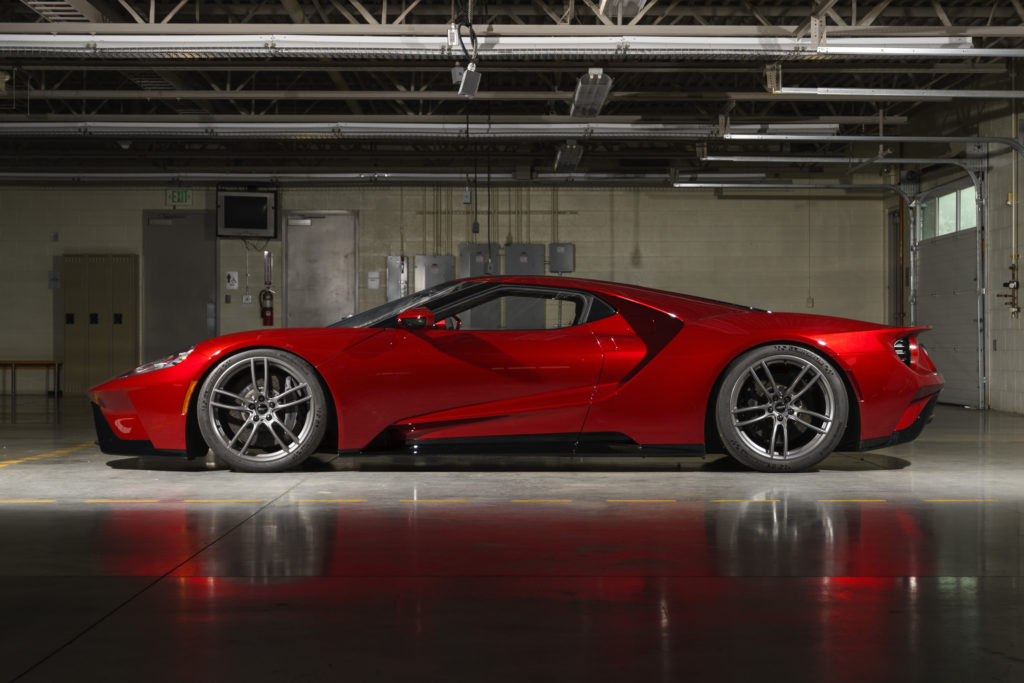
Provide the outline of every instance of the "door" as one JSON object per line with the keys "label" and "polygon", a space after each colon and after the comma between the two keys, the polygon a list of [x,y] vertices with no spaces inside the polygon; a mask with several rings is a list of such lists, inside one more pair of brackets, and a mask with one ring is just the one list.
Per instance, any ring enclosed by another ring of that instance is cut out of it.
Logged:
{"label": "door", "polygon": [[286,327],[320,327],[337,321],[356,313],[357,286],[356,241],[356,215],[346,212],[293,212],[288,215],[287,221],[284,305]]}
{"label": "door", "polygon": [[[540,287],[525,292],[503,287],[476,300],[464,301],[436,311],[439,327],[421,330],[387,328],[344,353],[336,367],[323,368],[329,384],[346,387],[338,397],[344,448],[360,448],[381,434],[382,429],[393,425],[401,438],[410,443],[444,440],[474,440],[484,437],[541,437],[546,441],[574,442],[581,429],[601,371],[602,353],[596,338],[582,318],[589,310],[588,295],[553,289],[545,293]],[[510,329],[501,324],[494,329],[469,329],[463,320],[481,321],[472,314],[474,307],[499,304],[503,319],[522,304],[524,297],[535,300],[547,313],[544,328]]]}
{"label": "door", "polygon": [[63,367],[63,390],[71,394],[80,393],[97,384],[138,365],[138,257],[133,254],[120,255],[64,255],[61,260],[62,277],[61,300],[59,311]]}
{"label": "door", "polygon": [[168,212],[146,211],[143,216],[143,361],[150,361],[184,350],[217,334],[217,247],[214,211],[182,211]]}
{"label": "door", "polygon": [[945,380],[945,386],[939,398],[941,402],[977,408],[984,408],[984,348],[981,340],[983,327],[983,283],[979,282],[979,273],[983,273],[978,219],[984,216],[976,207],[974,185],[961,186],[932,191],[932,197],[922,203],[919,237],[916,258],[918,276],[915,324],[928,325],[935,328],[920,338]]}

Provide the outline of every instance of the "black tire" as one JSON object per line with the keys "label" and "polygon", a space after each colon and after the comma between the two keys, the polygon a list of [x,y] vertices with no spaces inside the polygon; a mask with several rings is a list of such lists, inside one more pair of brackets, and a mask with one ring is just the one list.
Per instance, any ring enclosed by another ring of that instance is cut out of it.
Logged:
{"label": "black tire", "polygon": [[236,471],[253,472],[278,472],[297,466],[318,448],[326,429],[326,402],[316,373],[307,362],[290,353],[275,349],[262,348],[248,350],[225,359],[218,364],[203,383],[197,403],[198,422],[202,435],[216,457]]}
{"label": "black tire", "polygon": [[760,471],[794,472],[809,469],[825,458],[836,448],[846,429],[849,409],[849,400],[845,386],[836,369],[822,356],[804,347],[784,344],[776,344],[750,350],[733,361],[726,370],[716,399],[715,412],[718,431],[726,450],[744,465]]}

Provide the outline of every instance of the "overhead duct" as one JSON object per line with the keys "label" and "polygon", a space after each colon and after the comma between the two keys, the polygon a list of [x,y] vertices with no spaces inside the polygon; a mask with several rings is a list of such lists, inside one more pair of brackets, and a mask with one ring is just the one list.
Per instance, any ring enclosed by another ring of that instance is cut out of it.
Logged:
{"label": "overhead duct", "polygon": [[715,126],[694,124],[538,123],[534,124],[524,123],[426,123],[422,124],[353,122],[295,123],[251,123],[107,122],[69,122],[0,122],[0,136],[57,136],[132,137],[269,138],[279,139],[328,138],[377,139],[457,139],[469,137],[473,139],[584,139],[588,138],[705,139],[717,134]]}
{"label": "overhead duct", "polygon": [[[719,137],[718,126],[699,124],[614,123],[591,122],[583,123],[414,123],[403,122],[385,123],[361,122],[256,123],[155,121],[149,122],[115,121],[12,121],[0,122],[0,137],[81,136],[126,138],[163,137],[300,139],[325,138],[386,139],[463,139],[469,136],[473,139],[557,139],[640,139],[703,140]],[[730,135],[804,135],[827,139],[838,132],[839,125],[831,123],[798,123],[800,124],[732,125]]]}
{"label": "overhead duct", "polygon": [[[192,33],[173,31],[174,24],[158,25],[162,33],[106,33],[98,30],[111,24],[67,25],[95,27],[98,31],[84,35],[70,32],[67,26],[56,32],[41,34],[32,32],[0,33],[0,56],[43,58],[151,58],[156,59],[267,58],[399,59],[408,58],[450,60],[462,54],[449,46],[445,28],[439,28],[434,36],[411,32],[401,35],[343,35],[298,32],[294,26],[289,34],[255,33],[259,25],[240,25],[239,33],[206,34],[197,32],[194,24],[184,24]],[[815,47],[807,38],[751,36],[606,35],[528,36],[491,34],[478,36],[477,53],[481,58],[513,60],[534,59],[584,59],[599,58],[620,61],[641,61],[647,59],[765,59],[790,60],[840,58],[884,59],[895,56],[914,58],[1024,57],[1024,50],[975,48],[970,36],[933,37],[849,38],[831,39],[828,46]]]}

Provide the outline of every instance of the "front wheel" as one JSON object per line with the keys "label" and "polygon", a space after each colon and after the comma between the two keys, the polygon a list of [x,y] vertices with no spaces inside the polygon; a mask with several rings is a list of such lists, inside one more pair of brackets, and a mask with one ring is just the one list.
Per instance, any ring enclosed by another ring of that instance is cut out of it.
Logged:
{"label": "front wheel", "polygon": [[722,441],[729,453],[743,464],[760,471],[800,471],[812,467],[831,453],[838,444],[846,428],[849,406],[847,393],[842,379],[830,363],[818,354],[804,347],[778,344],[751,350],[739,357],[727,368],[716,399],[716,422]]}
{"label": "front wheel", "polygon": [[265,348],[245,351],[221,361],[203,383],[197,405],[199,426],[204,439],[216,456],[235,470],[250,472],[277,472],[296,466],[315,451],[323,438],[326,427],[324,395],[315,372],[308,363],[294,355],[280,350]]}

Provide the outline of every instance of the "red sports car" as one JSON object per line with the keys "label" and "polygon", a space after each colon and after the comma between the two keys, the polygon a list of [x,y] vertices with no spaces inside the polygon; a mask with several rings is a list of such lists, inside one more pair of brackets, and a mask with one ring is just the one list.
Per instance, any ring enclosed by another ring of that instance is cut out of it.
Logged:
{"label": "red sports car", "polygon": [[116,454],[179,453],[198,458],[210,449],[235,470],[267,472],[292,468],[320,448],[349,452],[435,448],[448,453],[466,445],[487,453],[504,449],[587,452],[600,448],[649,454],[727,452],[747,466],[764,471],[799,471],[813,466],[835,449],[862,450],[914,440],[929,420],[943,381],[916,338],[925,328],[898,328],[822,316],[771,312],[631,285],[568,278],[495,276],[459,280],[428,289],[348,318],[326,328],[279,329],[236,333],[202,342],[190,350],[143,366],[90,390],[100,448]]}

